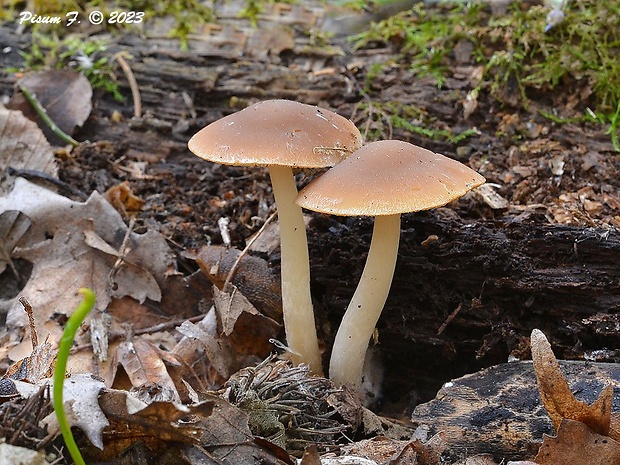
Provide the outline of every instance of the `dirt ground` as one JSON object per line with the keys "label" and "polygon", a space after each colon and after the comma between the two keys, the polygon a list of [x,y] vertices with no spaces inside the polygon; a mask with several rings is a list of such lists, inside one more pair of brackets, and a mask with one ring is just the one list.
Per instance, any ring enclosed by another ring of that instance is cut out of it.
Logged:
{"label": "dirt ground", "polygon": [[[465,104],[479,65],[472,57],[451,53],[446,81],[440,86],[433,77],[416,77],[398,51],[398,44],[375,43],[357,50],[336,34],[329,47],[310,47],[299,23],[291,43],[270,42],[267,51],[253,44],[257,34],[273,24],[265,20],[257,30],[242,29],[249,36],[244,53],[237,53],[235,39],[218,30],[214,39],[193,37],[187,52],[179,50],[176,40],[132,34],[113,34],[107,54],[128,50],[142,100],[142,117],[135,118],[129,83],[119,68],[116,74],[125,102],[118,102],[103,90],[94,90],[92,113],[72,137],[84,142],[70,153],[57,155],[60,180],[87,195],[95,189],[102,193],[124,182],[144,203],[137,213],[136,232],[152,228],[162,233],[175,252],[179,269],[188,276],[199,268],[189,257],[203,245],[224,243],[218,221],[228,217],[231,245],[241,249],[273,211],[273,198],[266,169],[229,167],[202,161],[188,151],[186,143],[195,132],[211,122],[256,101],[273,98],[287,98],[328,108],[353,120],[369,141],[380,137],[405,140],[462,161],[485,176],[490,187],[437,210],[403,216],[401,251],[392,292],[379,325],[379,349],[385,366],[384,399],[379,408],[390,415],[407,417],[414,405],[432,399],[440,386],[448,380],[507,360],[509,356],[528,358],[526,338],[533,327],[543,325],[557,341],[561,357],[583,359],[598,351],[596,360],[618,362],[618,336],[595,325],[603,321],[615,325],[620,308],[620,153],[614,150],[606,126],[594,123],[556,123],[540,115],[545,112],[566,117],[585,111],[589,104],[572,82],[560,85],[552,92],[528,92],[529,103],[525,108],[509,82],[503,90],[503,102],[483,88],[477,99],[477,106],[465,116]],[[326,354],[363,264],[372,225],[370,219],[329,217],[310,213],[309,234],[314,299]],[[27,31],[17,35],[15,24],[4,24],[0,30],[0,41],[13,49],[0,58],[3,68],[19,64],[17,52],[31,41]],[[429,138],[394,123],[386,108],[393,103],[416,109],[420,117],[409,116],[409,123],[435,131]],[[0,72],[0,96],[13,97],[18,73]],[[278,270],[279,256],[277,251],[257,253]],[[298,172],[298,187],[302,187],[321,172]],[[457,142],[442,134],[459,134],[471,129],[471,135]],[[547,273],[547,281],[527,274]]]}

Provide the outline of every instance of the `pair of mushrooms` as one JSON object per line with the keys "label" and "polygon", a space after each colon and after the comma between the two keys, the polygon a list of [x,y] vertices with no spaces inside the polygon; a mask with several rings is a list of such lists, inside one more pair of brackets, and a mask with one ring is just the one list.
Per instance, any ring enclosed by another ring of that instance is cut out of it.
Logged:
{"label": "pair of mushrooms", "polygon": [[[376,216],[369,253],[360,281],[336,335],[329,367],[330,378],[338,385],[349,384],[360,390],[363,366],[368,344],[387,298],[395,267],[399,242],[401,213],[424,210],[442,206],[485,182],[484,177],[459,162],[405,142],[393,140],[373,142],[362,147],[362,137],[351,121],[325,109],[286,100],[268,100],[253,105],[210,124],[192,137],[188,144],[190,151],[204,159],[228,165],[260,165],[268,167],[279,216],[281,243],[281,268],[283,313],[287,344],[292,353],[293,363],[307,363],[315,374],[322,374],[322,366],[310,293],[309,256],[301,207],[320,212],[348,216]],[[292,168],[315,168],[337,165],[308,185],[298,195]]]}

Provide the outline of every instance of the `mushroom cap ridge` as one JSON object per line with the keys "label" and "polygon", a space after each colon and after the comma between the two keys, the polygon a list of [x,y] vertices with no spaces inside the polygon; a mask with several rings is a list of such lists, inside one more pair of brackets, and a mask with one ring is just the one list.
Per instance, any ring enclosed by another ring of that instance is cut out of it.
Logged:
{"label": "mushroom cap ridge", "polygon": [[460,197],[470,190],[484,183],[484,177],[460,162],[406,142],[394,140],[388,140],[369,143],[352,154],[346,159],[302,189],[295,201],[299,205],[307,209],[330,214],[346,216],[367,216],[388,215],[425,210],[442,206]]}
{"label": "mushroom cap ridge", "polygon": [[188,143],[189,150],[201,158],[222,164],[250,166],[257,165],[273,165],[316,168],[335,165],[361,146],[361,135],[355,125],[349,120],[329,110],[288,100],[266,100],[224,117],[208,125],[193,136]]}

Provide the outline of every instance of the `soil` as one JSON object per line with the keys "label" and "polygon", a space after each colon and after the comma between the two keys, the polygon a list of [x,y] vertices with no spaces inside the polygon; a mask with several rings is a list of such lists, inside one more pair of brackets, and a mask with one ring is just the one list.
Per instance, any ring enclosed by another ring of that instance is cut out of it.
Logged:
{"label": "soil", "polygon": [[[333,37],[334,54],[326,47],[308,47],[307,36],[298,32],[292,45],[250,49],[239,54],[230,40],[208,50],[204,41],[190,41],[190,52],[182,52],[175,40],[118,33],[111,36],[110,54],[127,50],[141,93],[143,117],[135,118],[129,85],[119,69],[117,77],[126,102],[118,102],[102,90],[95,90],[90,118],[72,136],[83,143],[70,153],[58,154],[60,180],[86,194],[94,190],[104,192],[126,180],[132,192],[146,202],[138,214],[138,230],[157,228],[178,253],[179,269],[188,274],[199,269],[186,255],[204,245],[223,243],[217,220],[228,217],[232,247],[242,248],[271,213],[274,201],[265,169],[220,166],[200,160],[187,150],[187,140],[203,126],[252,102],[274,98],[288,98],[326,107],[352,119],[365,133],[405,140],[457,159],[482,173],[499,199],[475,193],[438,210],[403,216],[400,254],[392,290],[378,328],[378,347],[384,363],[383,403],[377,408],[389,414],[407,416],[415,404],[430,400],[445,381],[507,360],[509,356],[527,358],[527,337],[534,326],[546,331],[560,357],[615,362],[620,358],[617,327],[620,310],[620,154],[614,151],[606,127],[591,123],[555,124],[538,113],[564,111],[576,92],[570,85],[560,85],[551,93],[530,94],[527,109],[518,101],[500,103],[496,96],[482,90],[477,107],[466,119],[463,107],[477,63],[454,56],[446,82],[441,87],[431,78],[416,78],[394,47],[378,44],[373,48],[353,50],[345,39]],[[336,218],[309,213],[312,284],[320,329],[327,355],[336,327],[357,282],[371,237],[371,218]],[[387,116],[363,110],[362,104],[397,102],[423,110],[431,129],[458,132],[475,128],[478,133],[458,143],[422,136],[385,123]],[[18,50],[30,42],[29,33],[16,34],[16,25],[4,24],[0,30],[0,42],[12,49],[0,58],[3,67],[19,64]],[[13,95],[17,74],[1,71],[0,95]],[[299,172],[299,188],[321,172]],[[277,250],[264,256],[276,270],[279,258]],[[578,101],[572,111],[585,111],[588,101]],[[372,69],[374,74],[370,90],[362,93]],[[385,64],[377,74],[375,64]],[[507,96],[517,91],[506,87]]]}

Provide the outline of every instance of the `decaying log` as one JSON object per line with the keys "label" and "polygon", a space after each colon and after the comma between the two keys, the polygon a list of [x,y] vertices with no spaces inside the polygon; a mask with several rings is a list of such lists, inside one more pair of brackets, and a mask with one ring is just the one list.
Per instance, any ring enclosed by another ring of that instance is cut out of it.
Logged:
{"label": "decaying log", "polygon": [[[385,362],[386,402],[400,402],[413,392],[410,405],[433,398],[441,383],[487,366],[505,362],[509,356],[526,357],[529,334],[533,328],[539,328],[549,336],[559,358],[616,361],[620,356],[616,348],[620,346],[620,235],[617,231],[531,223],[505,217],[501,221],[463,220],[440,209],[436,211],[403,216],[400,250],[393,285],[378,327],[378,345]],[[340,219],[318,216],[309,225],[314,296],[318,299],[335,329],[353,292],[363,266],[372,230],[372,221],[364,219]]]}
{"label": "decaying log", "polygon": [[[458,379],[442,387],[435,399],[416,408],[412,417],[414,426],[428,428],[429,436],[441,431],[450,457],[455,460],[465,456],[473,456],[477,454],[492,454],[498,462],[509,460],[533,460],[543,440],[543,434],[555,436],[553,424],[541,403],[532,361],[520,361],[498,365]],[[620,364],[561,361],[560,365],[564,376],[579,400],[592,405],[606,385],[620,381]],[[614,413],[620,409],[620,393],[616,392],[614,396]]]}

